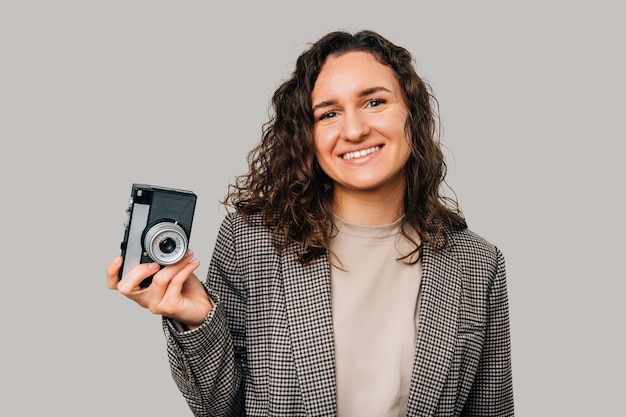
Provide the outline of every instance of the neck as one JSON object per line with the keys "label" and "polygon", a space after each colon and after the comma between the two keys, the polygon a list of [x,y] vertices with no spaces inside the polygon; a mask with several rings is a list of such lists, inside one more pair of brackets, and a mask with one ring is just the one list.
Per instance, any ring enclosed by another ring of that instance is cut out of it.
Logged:
{"label": "neck", "polygon": [[389,224],[398,220],[404,213],[404,208],[403,193],[396,192],[375,194],[365,193],[343,192],[339,190],[335,190],[335,195],[333,205],[333,209],[334,213],[349,223],[374,226]]}

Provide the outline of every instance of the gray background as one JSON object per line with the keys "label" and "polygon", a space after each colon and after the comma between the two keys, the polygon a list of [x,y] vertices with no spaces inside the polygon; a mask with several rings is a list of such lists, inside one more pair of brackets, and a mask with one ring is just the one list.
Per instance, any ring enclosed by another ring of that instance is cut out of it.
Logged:
{"label": "gray background", "polygon": [[95,415],[139,416],[191,415],[169,374],[159,319],[105,287],[104,268],[118,251],[131,182],[142,182],[192,189],[199,197],[191,245],[202,262],[198,274],[205,275],[223,210],[218,203],[235,175],[245,172],[245,155],[258,140],[272,91],[289,75],[298,53],[324,33],[336,29],[374,29],[413,52],[421,73],[432,85],[440,103],[450,182],[473,229],[501,247],[507,259],[517,416],[614,415],[623,408],[624,374],[624,212],[623,121],[626,97],[623,13],[617,1],[433,2],[356,1],[330,2],[257,2],[127,1],[4,1],[0,6],[0,116],[2,203],[2,284],[0,305],[2,321],[0,414],[15,416],[46,414],[72,416]]}

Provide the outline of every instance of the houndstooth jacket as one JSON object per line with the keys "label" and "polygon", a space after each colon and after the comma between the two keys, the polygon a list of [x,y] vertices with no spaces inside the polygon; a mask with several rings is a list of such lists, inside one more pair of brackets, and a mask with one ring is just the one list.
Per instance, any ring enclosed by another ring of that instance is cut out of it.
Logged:
{"label": "houndstooth jacket", "polygon": [[[216,306],[201,327],[193,331],[179,332],[169,319],[163,320],[172,375],[194,415],[210,417],[227,416],[336,416],[334,358],[330,290],[330,267],[327,259],[322,258],[307,266],[300,264],[294,251],[279,252],[273,246],[270,234],[263,226],[246,223],[239,214],[230,214],[224,219],[219,232],[205,285]],[[504,259],[498,249],[470,231],[449,231],[450,243],[446,250],[437,253],[427,244],[423,245],[422,263],[423,269],[419,327],[406,416],[513,416],[513,402],[508,307]]]}

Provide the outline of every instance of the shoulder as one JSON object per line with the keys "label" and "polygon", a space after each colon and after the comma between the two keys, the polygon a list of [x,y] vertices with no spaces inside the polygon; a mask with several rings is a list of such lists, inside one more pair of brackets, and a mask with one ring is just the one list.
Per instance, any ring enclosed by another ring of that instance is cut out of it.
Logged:
{"label": "shoulder", "polygon": [[274,242],[275,238],[269,229],[264,223],[263,218],[260,214],[244,215],[237,212],[231,212],[226,215],[222,222],[219,233],[219,239],[227,240],[241,251],[251,252],[266,251],[274,248]]}
{"label": "shoulder", "polygon": [[264,224],[262,216],[252,215],[245,216],[237,212],[227,214],[223,219],[213,253],[214,257],[213,262],[216,267],[230,270],[233,276],[250,278],[275,275],[282,258],[281,253],[276,246],[272,231]]}
{"label": "shoulder", "polygon": [[249,233],[255,234],[264,233],[268,231],[263,222],[261,214],[244,215],[238,212],[230,212],[224,216],[222,222],[221,229],[227,229],[234,233],[239,235]]}
{"label": "shoulder", "polygon": [[447,228],[446,233],[449,238],[451,246],[455,246],[461,249],[465,250],[489,253],[493,253],[497,250],[496,245],[492,243],[479,234],[468,228],[460,229]]}
{"label": "shoulder", "polygon": [[466,268],[477,269],[487,269],[495,271],[503,261],[503,256],[497,246],[470,229],[465,228],[463,229],[447,229],[446,232],[449,239],[448,251]]}

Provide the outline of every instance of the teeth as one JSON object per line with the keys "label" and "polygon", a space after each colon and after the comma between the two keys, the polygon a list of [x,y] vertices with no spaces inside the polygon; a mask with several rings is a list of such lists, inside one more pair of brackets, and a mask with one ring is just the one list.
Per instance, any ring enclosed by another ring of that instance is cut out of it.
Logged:
{"label": "teeth", "polygon": [[349,160],[357,158],[363,157],[372,153],[376,152],[380,149],[379,145],[374,147],[355,152],[350,152],[343,155],[342,158],[345,160]]}

